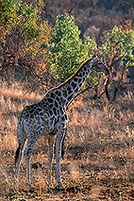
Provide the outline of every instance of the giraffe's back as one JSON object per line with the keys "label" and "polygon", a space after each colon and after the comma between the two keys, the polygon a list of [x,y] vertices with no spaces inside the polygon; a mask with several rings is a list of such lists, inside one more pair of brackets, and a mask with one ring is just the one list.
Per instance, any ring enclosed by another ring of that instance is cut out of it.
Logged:
{"label": "giraffe's back", "polygon": [[19,120],[19,124],[23,125],[24,131],[25,132],[27,137],[33,133],[37,133],[42,134],[42,133],[47,134],[52,132],[56,129],[56,125],[60,116],[61,113],[60,108],[56,108],[56,106],[51,103],[51,104],[48,102],[45,103],[47,104],[42,104],[40,101],[39,103],[28,106],[25,107],[22,112]]}

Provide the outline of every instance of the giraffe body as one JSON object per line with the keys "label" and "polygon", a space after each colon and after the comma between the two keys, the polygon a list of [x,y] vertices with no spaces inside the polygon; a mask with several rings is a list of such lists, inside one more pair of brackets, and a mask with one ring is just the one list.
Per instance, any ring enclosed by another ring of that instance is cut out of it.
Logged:
{"label": "giraffe body", "polygon": [[61,148],[63,137],[64,137],[68,119],[66,112],[66,108],[73,99],[81,87],[87,76],[92,69],[97,71],[101,71],[108,75],[108,70],[103,63],[99,61],[96,57],[94,57],[83,64],[73,76],[64,83],[57,87],[47,92],[43,99],[40,102],[24,108],[18,121],[17,130],[17,134],[18,142],[19,146],[16,152],[15,160],[16,164],[16,172],[15,177],[18,178],[18,174],[24,146],[27,138],[28,140],[27,146],[24,153],[26,161],[27,177],[30,188],[32,185],[30,179],[30,159],[32,155],[34,146],[41,135],[48,135],[48,149],[49,171],[49,184],[52,185],[52,181],[51,177],[52,171],[52,162],[54,150],[55,138],[56,136],[56,166],[57,164],[56,175],[59,188],[62,184],[60,172],[60,168]]}

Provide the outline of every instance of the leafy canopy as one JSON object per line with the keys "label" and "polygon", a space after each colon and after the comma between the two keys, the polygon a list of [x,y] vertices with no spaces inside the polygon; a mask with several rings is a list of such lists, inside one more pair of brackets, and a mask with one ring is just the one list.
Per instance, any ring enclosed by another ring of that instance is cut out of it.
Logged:
{"label": "leafy canopy", "polygon": [[85,37],[84,42],[80,39],[80,31],[75,23],[74,17],[67,14],[65,15],[59,15],[57,18],[54,28],[53,32],[52,32],[50,40],[42,44],[42,47],[46,48],[48,50],[47,53],[47,60],[50,65],[50,70],[55,79],[60,83],[64,81],[72,75],[85,60],[89,58],[89,57],[93,52],[96,48],[97,45],[96,42],[89,37]]}
{"label": "leafy canopy", "polygon": [[132,65],[134,65],[134,30],[124,31],[120,28],[116,26],[112,29],[112,31],[107,34],[107,38],[105,42],[104,42],[100,48],[100,53],[104,59],[105,56],[107,63],[110,56],[113,60],[117,58],[121,58],[122,62],[124,61],[125,62],[125,66]]}
{"label": "leafy canopy", "polygon": [[[45,80],[48,80],[45,72],[46,68],[44,53],[40,47],[40,43],[48,38],[50,33],[50,29],[51,29],[46,21],[42,19],[42,15],[44,6],[44,2],[41,0],[30,1],[16,0],[0,0],[0,43],[2,48],[0,53],[2,57],[0,64],[0,73],[8,77],[8,73],[6,73],[6,67],[12,69],[15,67],[20,71],[20,69],[25,72],[25,71],[29,73],[33,74],[40,79],[45,83],[48,82]],[[23,72],[22,76],[26,74]]]}
{"label": "leafy canopy", "polygon": [[44,32],[44,28],[46,28],[47,29],[46,33],[48,31],[48,26],[45,20],[42,24],[41,15],[41,10],[43,6],[43,2],[40,0],[32,2],[34,3],[23,2],[23,0],[15,1],[17,0],[0,0],[0,23],[1,31],[3,31],[2,34],[6,34],[11,32],[11,30],[15,29],[20,31],[21,29],[21,33],[26,37],[30,39],[31,43],[37,41],[43,33]]}

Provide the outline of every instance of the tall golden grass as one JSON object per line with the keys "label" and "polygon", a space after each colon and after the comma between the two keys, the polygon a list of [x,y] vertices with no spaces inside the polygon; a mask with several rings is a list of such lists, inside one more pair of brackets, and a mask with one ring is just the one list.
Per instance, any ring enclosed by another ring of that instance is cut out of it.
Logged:
{"label": "tall golden grass", "polygon": [[[87,102],[83,101],[83,96],[74,103],[71,111],[69,111],[69,116],[70,120],[68,126],[65,143],[66,147],[66,153],[64,159],[61,163],[62,173],[62,178],[65,185],[65,188],[59,192],[53,189],[50,189],[47,184],[48,167],[47,154],[47,140],[42,137],[38,141],[30,164],[39,163],[42,165],[38,169],[31,168],[32,180],[34,187],[34,192],[30,193],[27,186],[26,175],[25,161],[23,158],[21,165],[19,179],[19,187],[13,184],[15,168],[14,163],[14,156],[17,146],[16,130],[18,117],[24,106],[41,100],[41,96],[33,93],[31,94],[26,94],[21,88],[16,90],[13,88],[8,89],[3,87],[0,91],[0,196],[1,200],[74,200],[132,200],[134,197],[134,142],[133,138],[134,132],[134,100],[130,98],[129,93],[122,97],[118,98],[113,104],[109,104],[105,99],[99,101],[91,100]],[[56,166],[54,158],[53,177],[54,186],[56,186],[55,173]],[[14,187],[15,191],[12,190]]]}

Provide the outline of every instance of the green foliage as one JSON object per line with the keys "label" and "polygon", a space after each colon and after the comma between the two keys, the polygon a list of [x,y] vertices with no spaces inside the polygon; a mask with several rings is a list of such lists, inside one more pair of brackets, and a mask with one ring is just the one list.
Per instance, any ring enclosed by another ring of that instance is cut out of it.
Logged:
{"label": "green foliage", "polygon": [[21,33],[30,39],[31,42],[36,42],[44,30],[44,29],[41,28],[44,27],[46,23],[47,22],[41,23],[41,19],[40,12],[43,5],[41,1],[36,1],[32,4],[33,3],[25,3],[21,0],[18,1],[14,0],[0,0],[0,26],[2,27],[3,33],[6,29],[6,33],[11,31],[12,29],[21,30]]}
{"label": "green foliage", "polygon": [[0,26],[5,25],[11,20],[13,13],[12,2],[7,0],[3,1],[4,0],[0,0]]}
{"label": "green foliage", "polygon": [[51,35],[51,39],[48,41],[42,44],[42,47],[46,48],[48,50],[47,53],[47,59],[51,67],[51,72],[54,77],[59,81],[57,82],[62,82],[64,81],[72,75],[78,68],[82,62],[89,58],[89,57],[96,48],[96,42],[89,37],[85,38],[84,43],[80,38],[80,31],[75,23],[74,17],[67,14],[65,15],[61,15],[57,17],[56,23],[54,27],[53,33]]}
{"label": "green foliage", "polygon": [[105,42],[100,48],[100,53],[103,58],[104,58],[104,56],[108,63],[109,56],[114,62],[114,58],[121,58],[122,62],[124,61],[126,66],[130,65],[134,65],[134,56],[133,52],[134,48],[134,32],[133,30],[127,31],[122,31],[120,27],[119,29],[116,25],[112,30],[112,31],[107,34],[107,38]]}

